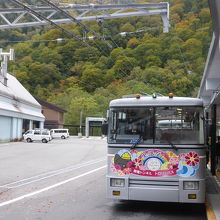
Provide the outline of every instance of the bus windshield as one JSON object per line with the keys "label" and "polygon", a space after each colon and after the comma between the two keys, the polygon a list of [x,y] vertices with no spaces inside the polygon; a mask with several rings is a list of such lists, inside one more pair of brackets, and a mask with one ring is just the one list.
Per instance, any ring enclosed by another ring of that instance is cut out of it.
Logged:
{"label": "bus windshield", "polygon": [[110,109],[109,132],[110,132],[108,142],[111,143],[131,143],[136,141],[134,140],[139,140],[139,143],[148,144],[204,144],[203,131],[203,111],[202,107],[184,107],[125,107],[112,108]]}

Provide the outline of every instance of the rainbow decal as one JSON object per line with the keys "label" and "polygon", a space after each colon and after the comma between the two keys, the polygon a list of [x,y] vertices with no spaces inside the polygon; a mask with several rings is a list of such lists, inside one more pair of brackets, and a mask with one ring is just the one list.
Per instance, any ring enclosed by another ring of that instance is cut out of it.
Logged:
{"label": "rainbow decal", "polygon": [[167,151],[166,152],[158,150],[153,150],[153,149],[142,152],[139,152],[135,150],[131,150],[131,151],[123,149],[116,154],[112,160],[111,167],[112,171],[117,174],[121,176],[132,174],[142,176],[161,177],[165,177],[177,175],[183,177],[195,176],[196,171],[199,167],[199,155],[195,152],[190,152],[177,155],[175,153]]}

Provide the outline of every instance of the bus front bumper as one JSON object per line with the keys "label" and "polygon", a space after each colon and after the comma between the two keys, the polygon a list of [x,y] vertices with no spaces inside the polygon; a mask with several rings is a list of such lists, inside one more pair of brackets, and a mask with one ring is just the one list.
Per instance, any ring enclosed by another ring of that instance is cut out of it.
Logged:
{"label": "bus front bumper", "polygon": [[[192,203],[205,203],[205,179],[180,179],[169,181],[154,180],[138,179],[131,179],[127,177],[123,177],[107,176],[107,196],[108,198],[124,200],[133,200],[148,201],[169,202]],[[198,189],[184,189],[184,182],[198,182]],[[118,178],[118,181],[113,180]]]}

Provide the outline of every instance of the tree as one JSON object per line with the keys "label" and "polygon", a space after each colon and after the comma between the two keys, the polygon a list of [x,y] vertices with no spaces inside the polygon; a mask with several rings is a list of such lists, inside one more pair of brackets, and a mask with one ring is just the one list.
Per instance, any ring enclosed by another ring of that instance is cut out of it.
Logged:
{"label": "tree", "polygon": [[41,63],[52,64],[54,64],[58,66],[62,64],[62,57],[58,52],[58,51],[54,49],[52,50],[47,47],[43,47],[43,49],[41,50],[35,50],[32,54],[33,60],[37,61]]}
{"label": "tree", "polygon": [[74,54],[75,50],[79,47],[79,43],[74,41],[67,41],[67,43],[62,46],[61,46],[57,48],[58,52],[62,57],[62,66],[60,67],[60,71],[63,72],[68,72],[71,67],[73,66],[76,61],[74,58]]}
{"label": "tree", "polygon": [[[144,68],[147,66],[148,60],[150,63],[154,56],[154,61],[157,56],[159,59],[156,58],[157,59],[157,63],[156,65],[158,65],[160,58],[158,57],[161,56],[161,49],[160,42],[156,39],[153,40],[155,41],[151,40],[147,40],[134,49],[134,55],[139,65],[143,68]],[[151,65],[153,63],[149,64]],[[151,55],[151,58],[150,57]]]}
{"label": "tree", "polygon": [[130,76],[128,78],[129,80],[133,80],[142,81],[143,77],[143,70],[138,66],[134,68],[131,72]]}
{"label": "tree", "polygon": [[180,4],[176,4],[172,6],[170,10],[171,10],[171,14],[178,14],[182,19],[184,12],[184,6],[181,2]]}
{"label": "tree", "polygon": [[123,57],[124,55],[124,49],[122,47],[118,47],[118,48],[112,50],[111,54],[110,55],[111,60],[113,60],[115,62],[118,58],[119,57]]}
{"label": "tree", "polygon": [[50,30],[49,30],[41,35],[39,35],[36,37],[34,37],[34,40],[46,40],[44,39],[49,40],[55,40],[59,38],[62,38],[62,31],[58,29],[52,29]]}
{"label": "tree", "polygon": [[178,37],[184,41],[185,41],[192,37],[194,33],[189,27],[189,25],[186,25],[181,22],[177,24],[176,25],[176,32]]}
{"label": "tree", "polygon": [[[170,0],[171,10],[171,25],[169,33],[162,33],[162,30],[152,30],[144,34],[132,35],[128,35],[123,38],[117,33],[124,32],[128,32],[145,28],[158,26],[162,22],[159,16],[141,17],[127,18],[112,20],[106,20],[102,23],[98,23],[94,21],[87,22],[88,25],[101,35],[107,38],[114,48],[110,49],[101,40],[89,41],[86,42],[91,46],[88,48],[81,43],[67,37],[62,31],[45,27],[35,29],[25,28],[12,31],[5,31],[0,33],[0,41],[4,47],[15,47],[16,62],[10,63],[9,67],[11,72],[15,73],[17,78],[34,94],[43,97],[64,108],[68,109],[73,98],[92,97],[99,106],[98,112],[104,113],[107,107],[107,104],[111,99],[118,98],[125,94],[135,93],[143,89],[148,92],[156,91],[165,94],[171,91],[178,95],[186,95],[195,94],[200,83],[204,68],[206,58],[209,48],[212,35],[212,28],[209,9],[208,8],[207,0]],[[80,37],[83,36],[83,30],[75,24],[64,24],[63,27]],[[41,42],[28,42],[16,44],[10,44],[2,39],[15,40],[32,40]],[[61,42],[47,42],[43,40],[54,40],[58,38],[64,38],[65,40]],[[49,98],[44,95],[49,93]],[[190,75],[186,72],[190,69]],[[7,7],[10,4],[4,3]],[[87,37],[91,34],[87,32]],[[79,0],[85,2],[85,0]]]}
{"label": "tree", "polygon": [[144,82],[149,84],[152,87],[157,89],[157,92],[164,94],[168,94],[169,92],[173,91],[172,84],[172,83],[174,76],[169,70],[164,69],[157,67],[152,67],[150,68],[146,68],[143,73],[143,78]]}
{"label": "tree", "polygon": [[70,69],[69,71],[70,75],[77,76],[81,77],[83,72],[85,69],[85,63],[81,61],[80,62],[76,62]]}
{"label": "tree", "polygon": [[146,67],[157,66],[161,66],[162,63],[159,57],[155,56],[147,56],[146,63]]}
{"label": "tree", "polygon": [[20,59],[24,57],[24,56],[28,56],[32,51],[31,43],[20,43],[18,44],[14,47],[14,48],[16,56],[16,59]]}
{"label": "tree", "polygon": [[181,77],[181,78],[173,80],[171,84],[175,95],[180,96],[191,96],[192,90],[193,89],[192,82],[186,77]]}
{"label": "tree", "polygon": [[95,100],[91,97],[83,97],[81,98],[73,98],[70,104],[70,106],[68,110],[68,112],[65,117],[65,122],[66,124],[70,124],[79,125],[80,121],[80,113],[82,110],[83,114],[83,120],[84,122],[86,117],[91,117],[98,116],[100,115],[98,105]]}
{"label": "tree", "polygon": [[185,55],[186,55],[188,60],[193,60],[197,58],[202,56],[202,44],[200,40],[193,38],[188,39],[184,44],[183,42],[183,47],[185,50]]}
{"label": "tree", "polygon": [[127,23],[123,25],[120,30],[122,31],[120,32],[134,32],[135,30],[135,28],[133,27],[134,26],[129,23]]}
{"label": "tree", "polygon": [[115,72],[117,80],[118,79],[123,77],[127,77],[130,73],[131,71],[137,64],[136,60],[134,58],[126,57],[119,57],[121,58],[116,60],[118,61],[116,61],[114,66],[113,67],[114,72]]}
{"label": "tree", "polygon": [[33,88],[35,87],[38,85],[39,85],[43,88],[47,88],[49,84],[53,84],[54,87],[58,87],[59,85],[59,81],[62,77],[61,75],[54,64],[46,64],[36,63],[32,63],[29,68],[29,72],[28,74],[29,80],[28,82],[32,85],[32,89],[31,91],[35,92],[37,91]]}
{"label": "tree", "polygon": [[206,23],[210,22],[210,9],[208,8],[205,8],[201,9],[201,10],[199,14],[199,17],[201,21],[203,24]]}
{"label": "tree", "polygon": [[95,89],[105,85],[104,76],[103,72],[99,69],[91,67],[93,66],[88,66],[83,72],[81,79],[80,84],[87,92],[91,92],[95,91]]}
{"label": "tree", "polygon": [[170,70],[172,73],[176,74],[180,72],[182,69],[182,73],[184,73],[184,67],[185,69],[184,63],[180,62],[180,60],[169,60],[168,59],[166,68]]}
{"label": "tree", "polygon": [[73,98],[80,98],[85,97],[89,97],[91,96],[80,87],[76,85],[72,85],[71,87],[65,88],[65,90],[58,93],[52,93],[50,96],[47,100],[48,101],[55,104],[56,105],[64,109],[69,110],[70,104]]}
{"label": "tree", "polygon": [[132,48],[133,48],[133,49],[139,45],[140,41],[135,37],[133,38],[132,38],[128,41],[127,46],[127,47]]}
{"label": "tree", "polygon": [[76,49],[73,56],[73,59],[78,62],[81,61],[88,61],[97,62],[101,53],[97,50],[99,49],[92,47],[94,48],[81,47],[83,48]]}
{"label": "tree", "polygon": [[78,85],[79,81],[77,77],[73,76],[72,76],[70,77],[69,77],[65,79],[60,81],[60,89],[64,90],[68,88],[74,87],[74,86]]}
{"label": "tree", "polygon": [[111,68],[111,59],[110,58],[105,56],[101,56],[99,59],[99,60],[95,65],[95,67],[103,70],[106,70]]}
{"label": "tree", "polygon": [[125,88],[126,86],[129,90],[129,94],[145,93],[148,93],[149,94],[153,93],[154,89],[148,84],[144,83],[143,81],[133,80],[129,80],[129,81],[125,83]]}
{"label": "tree", "polygon": [[15,70],[14,73],[16,77],[28,91],[29,89],[30,91],[31,85],[28,83],[29,79],[27,72],[23,71]]}

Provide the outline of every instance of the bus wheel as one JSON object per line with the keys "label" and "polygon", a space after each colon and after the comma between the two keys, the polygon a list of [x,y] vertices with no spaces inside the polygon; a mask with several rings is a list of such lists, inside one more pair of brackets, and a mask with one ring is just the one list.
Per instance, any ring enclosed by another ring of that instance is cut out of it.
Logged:
{"label": "bus wheel", "polygon": [[28,143],[32,142],[31,138],[27,138],[26,140]]}
{"label": "bus wheel", "polygon": [[48,141],[46,139],[42,139],[42,143],[47,143]]}
{"label": "bus wheel", "polygon": [[61,139],[65,139],[65,135],[64,137],[62,134]]}

